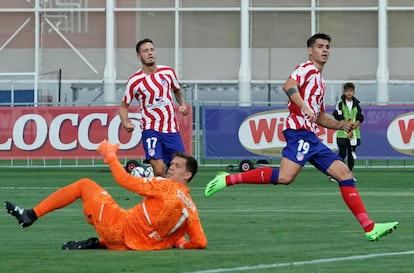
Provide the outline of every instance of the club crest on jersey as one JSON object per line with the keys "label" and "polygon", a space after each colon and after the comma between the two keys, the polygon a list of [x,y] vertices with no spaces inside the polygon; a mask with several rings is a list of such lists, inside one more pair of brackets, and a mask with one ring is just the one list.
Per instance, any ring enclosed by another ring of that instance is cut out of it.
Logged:
{"label": "club crest on jersey", "polygon": [[303,161],[304,157],[304,154],[301,152],[297,152],[296,157],[297,160],[299,161]]}
{"label": "club crest on jersey", "polygon": [[155,149],[150,149],[148,152],[149,156],[152,157],[155,155]]}
{"label": "club crest on jersey", "polygon": [[166,80],[162,80],[161,83],[163,86],[168,87],[168,81]]}
{"label": "club crest on jersey", "polygon": [[296,73],[299,75],[303,75],[304,71],[304,68],[303,67],[299,67],[296,69]]}

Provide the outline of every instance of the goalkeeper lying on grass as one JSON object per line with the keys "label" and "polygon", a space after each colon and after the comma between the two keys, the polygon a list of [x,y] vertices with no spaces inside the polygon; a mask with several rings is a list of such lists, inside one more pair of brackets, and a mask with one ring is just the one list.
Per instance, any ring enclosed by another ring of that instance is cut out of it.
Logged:
{"label": "goalkeeper lying on grass", "polygon": [[23,228],[30,226],[39,218],[55,210],[69,205],[79,198],[82,200],[84,212],[88,223],[94,226],[99,238],[93,237],[83,241],[70,241],[63,245],[61,249],[82,249],[105,248],[115,250],[154,250],[167,249],[173,247],[187,249],[202,249],[206,247],[207,240],[202,227],[195,204],[190,195],[190,191],[187,185],[196,173],[198,166],[195,158],[180,152],[175,154],[168,170],[167,177],[144,178],[134,177],[127,173],[119,161],[116,154],[119,144],[113,145],[104,140],[99,146],[97,150],[104,156],[104,160],[109,166],[115,180],[120,186],[145,197],[139,204],[127,210],[120,207],[106,190],[90,179],[84,178],[77,181],[54,192],[32,209],[23,209],[6,200],[5,206],[8,213],[15,217]]}

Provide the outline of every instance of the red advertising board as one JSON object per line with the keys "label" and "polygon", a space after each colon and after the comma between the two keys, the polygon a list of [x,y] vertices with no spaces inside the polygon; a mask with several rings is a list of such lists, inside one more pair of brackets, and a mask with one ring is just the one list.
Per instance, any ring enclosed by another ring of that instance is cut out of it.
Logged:
{"label": "red advertising board", "polygon": [[[141,132],[139,122],[138,106],[130,108],[129,118],[135,123],[136,129],[131,133],[126,132],[122,127],[118,113],[119,106],[84,106],[80,107],[0,107],[0,159],[53,158],[90,158],[98,156],[96,149],[99,143],[105,139],[112,143],[120,143],[118,155],[122,157],[135,158],[143,158],[144,154],[141,142]],[[185,148],[188,153],[192,154],[192,108],[189,104],[190,113],[185,118],[179,113],[177,117]]]}

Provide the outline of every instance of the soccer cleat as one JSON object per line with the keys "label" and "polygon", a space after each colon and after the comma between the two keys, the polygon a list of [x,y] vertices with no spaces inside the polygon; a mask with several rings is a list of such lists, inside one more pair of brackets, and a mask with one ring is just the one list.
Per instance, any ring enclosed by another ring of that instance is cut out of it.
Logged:
{"label": "soccer cleat", "polygon": [[382,237],[387,235],[397,228],[397,227],[399,224],[399,222],[390,222],[386,223],[375,223],[374,226],[373,230],[365,233],[366,238],[370,241],[377,241]]}
{"label": "soccer cleat", "polygon": [[219,172],[214,179],[209,182],[206,187],[205,190],[204,195],[205,193],[205,197],[210,197],[216,193],[217,192],[225,188],[226,188],[226,181],[225,177],[230,173],[224,172]]}
{"label": "soccer cleat", "polygon": [[4,205],[8,213],[13,216],[17,219],[19,224],[24,228],[29,226],[33,224],[33,222],[37,220],[37,217],[33,210],[34,209],[23,209],[19,207],[8,201],[5,201]]}
{"label": "soccer cleat", "polygon": [[104,248],[100,243],[98,238],[94,237],[92,237],[82,241],[69,241],[62,245],[62,250],[74,250],[93,249],[99,249]]}

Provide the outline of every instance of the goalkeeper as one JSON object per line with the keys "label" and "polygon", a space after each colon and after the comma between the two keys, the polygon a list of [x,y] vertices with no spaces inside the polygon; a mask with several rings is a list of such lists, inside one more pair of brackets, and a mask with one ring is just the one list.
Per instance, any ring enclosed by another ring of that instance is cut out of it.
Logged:
{"label": "goalkeeper", "polygon": [[22,209],[7,200],[5,206],[8,213],[15,217],[23,228],[29,226],[39,218],[55,210],[69,205],[78,199],[82,199],[84,212],[88,223],[94,226],[99,238],[93,237],[83,241],[70,241],[63,245],[61,249],[81,249],[104,248],[115,250],[160,250],[174,247],[185,249],[202,249],[206,247],[207,241],[201,224],[196,206],[190,195],[190,191],[187,185],[196,173],[198,166],[195,158],[180,152],[176,153],[173,158],[166,178],[159,177],[148,179],[129,175],[119,161],[116,154],[119,144],[113,145],[104,140],[97,149],[104,157],[104,161],[108,164],[115,180],[120,186],[145,197],[139,204],[127,210],[120,207],[106,190],[90,179],[84,178],[77,181],[54,192],[32,209]]}

